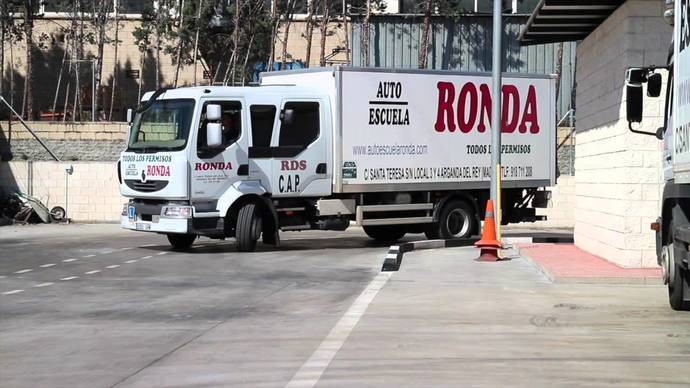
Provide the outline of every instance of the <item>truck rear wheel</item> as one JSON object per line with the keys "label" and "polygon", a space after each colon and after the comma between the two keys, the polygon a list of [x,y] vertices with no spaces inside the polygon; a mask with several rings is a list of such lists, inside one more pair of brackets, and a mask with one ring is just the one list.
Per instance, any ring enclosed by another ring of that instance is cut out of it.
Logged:
{"label": "truck rear wheel", "polygon": [[262,220],[255,203],[249,203],[242,206],[239,211],[237,219],[236,232],[236,238],[237,250],[240,252],[253,252],[256,247],[256,243],[262,232]]}
{"label": "truck rear wheel", "polygon": [[447,202],[440,214],[439,220],[435,227],[434,233],[427,234],[427,237],[432,236],[439,236],[435,238],[447,239],[458,238],[466,238],[471,236],[476,233],[477,227],[476,214],[472,207],[464,201],[458,200]]}
{"label": "truck rear wheel", "polygon": [[167,234],[167,238],[170,244],[174,249],[178,249],[180,250],[184,249],[188,249],[193,243],[197,237],[196,235],[192,234]]}
{"label": "truck rear wheel", "polygon": [[405,230],[401,227],[397,225],[381,225],[379,226],[363,226],[364,232],[370,237],[378,241],[382,241],[389,242],[396,241],[400,239],[406,234]]}
{"label": "truck rear wheel", "polygon": [[675,257],[676,249],[674,249],[673,227],[673,223],[671,223],[668,236],[668,245],[664,247],[667,255],[664,259],[666,260],[663,264],[665,274],[663,275],[668,277],[668,283],[669,303],[673,310],[682,311],[686,311],[690,310],[690,301],[684,300],[684,287],[687,293],[690,293],[690,272],[685,270],[675,262]]}

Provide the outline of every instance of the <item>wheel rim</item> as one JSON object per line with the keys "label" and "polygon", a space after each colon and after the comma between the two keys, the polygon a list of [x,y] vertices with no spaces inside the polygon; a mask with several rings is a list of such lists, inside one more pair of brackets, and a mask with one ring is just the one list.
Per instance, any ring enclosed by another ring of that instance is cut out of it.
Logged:
{"label": "wheel rim", "polygon": [[461,208],[456,208],[451,211],[448,215],[446,219],[446,227],[450,235],[454,237],[466,235],[469,231],[470,225],[470,216],[466,210]]}

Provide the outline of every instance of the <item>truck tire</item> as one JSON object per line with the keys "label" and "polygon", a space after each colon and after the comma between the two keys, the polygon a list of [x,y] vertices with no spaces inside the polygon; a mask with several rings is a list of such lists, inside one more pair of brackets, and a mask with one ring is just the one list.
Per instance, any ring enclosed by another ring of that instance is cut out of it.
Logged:
{"label": "truck tire", "polygon": [[262,232],[262,220],[255,203],[249,203],[242,206],[239,211],[237,219],[236,230],[236,238],[237,250],[240,252],[252,252],[255,250],[257,241]]}
{"label": "truck tire", "polygon": [[181,250],[188,249],[193,243],[197,237],[196,235],[192,234],[167,234],[167,238],[170,244],[174,249]]}
{"label": "truck tire", "polygon": [[467,238],[475,234],[477,229],[477,220],[475,212],[472,207],[464,201],[458,200],[447,202],[440,214],[438,223],[435,224],[436,228],[431,235],[442,239],[463,238]]}
{"label": "truck tire", "polygon": [[400,239],[406,234],[405,230],[401,227],[397,225],[382,225],[378,226],[363,226],[364,232],[370,237],[378,241],[391,242],[396,241]]}
{"label": "truck tire", "polygon": [[667,240],[669,241],[667,247],[669,257],[667,257],[668,263],[664,263],[668,268],[668,284],[669,304],[673,310],[682,311],[690,311],[690,301],[685,301],[683,297],[683,289],[690,286],[690,273],[676,263],[674,258],[675,254],[673,232],[673,222],[671,222]]}

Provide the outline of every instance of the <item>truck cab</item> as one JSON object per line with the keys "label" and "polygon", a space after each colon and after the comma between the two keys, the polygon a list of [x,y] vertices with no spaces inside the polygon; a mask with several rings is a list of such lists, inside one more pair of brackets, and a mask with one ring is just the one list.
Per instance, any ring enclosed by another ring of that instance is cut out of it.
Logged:
{"label": "truck cab", "polygon": [[[164,233],[174,247],[187,248],[199,234],[215,238],[236,237],[235,228],[238,221],[256,224],[244,239],[243,250],[252,250],[259,235],[263,235],[265,243],[278,244],[276,208],[282,198],[293,198],[297,209],[301,198],[330,196],[332,168],[327,162],[331,147],[331,118],[328,98],[312,89],[287,85],[260,87],[230,87],[212,86],[164,90],[144,95],[142,105],[132,117],[126,150],[122,152],[118,168],[122,195],[131,198],[122,209],[121,226],[128,229]],[[267,218],[274,218],[274,222],[257,222]]]}
{"label": "truck cab", "polygon": [[[669,51],[668,64],[660,67],[629,68],[626,73],[626,112],[630,130],[635,133],[654,136],[663,142],[662,161],[662,173],[664,185],[659,218],[651,226],[656,233],[656,247],[657,261],[662,268],[663,282],[668,285],[669,303],[674,310],[690,310],[690,268],[689,264],[690,250],[690,29],[689,23],[690,1],[686,0],[667,1],[664,17],[673,25],[673,42]],[[643,131],[636,129],[643,120],[643,88],[646,84],[646,98],[665,97],[664,124],[655,131]],[[660,68],[668,71],[668,78],[664,92]]]}

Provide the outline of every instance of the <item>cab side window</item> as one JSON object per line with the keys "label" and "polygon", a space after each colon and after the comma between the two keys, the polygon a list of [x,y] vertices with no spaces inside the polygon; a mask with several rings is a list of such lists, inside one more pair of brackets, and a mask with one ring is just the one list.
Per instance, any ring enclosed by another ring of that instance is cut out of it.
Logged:
{"label": "cab side window", "polygon": [[[306,148],[319,137],[320,125],[319,102],[286,102],[281,118],[281,122],[279,142],[279,147],[288,147],[302,150]],[[287,120],[290,111],[292,111],[290,120]]]}
{"label": "cab side window", "polygon": [[252,137],[252,146],[257,147],[269,147],[271,143],[272,134],[277,108],[273,105],[252,105],[250,108]]}
{"label": "cab side window", "polygon": [[[209,101],[204,103],[202,110],[197,139],[197,153],[199,157],[206,158],[214,156],[223,151],[223,150],[237,141],[241,135],[242,131],[242,104],[238,101]],[[209,104],[217,104],[221,106],[221,117],[220,122],[222,127],[223,141],[223,146],[213,149],[207,148],[207,140],[206,127],[209,122],[206,118],[206,109]]]}

